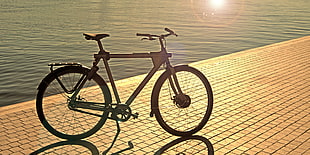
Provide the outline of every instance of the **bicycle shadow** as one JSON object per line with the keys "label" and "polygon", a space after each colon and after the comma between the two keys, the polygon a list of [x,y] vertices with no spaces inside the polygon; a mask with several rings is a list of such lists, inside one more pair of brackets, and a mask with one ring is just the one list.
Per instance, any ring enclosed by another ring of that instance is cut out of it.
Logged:
{"label": "bicycle shadow", "polygon": [[172,154],[181,155],[190,154],[188,155],[195,154],[203,154],[214,155],[214,149],[212,144],[207,138],[200,136],[196,135],[192,135],[194,136],[182,137],[172,141],[164,146],[156,152],[155,151],[155,155],[168,154],[166,155]]}
{"label": "bicycle shadow", "polygon": [[[83,140],[77,140],[75,141],[62,141],[55,143],[49,145],[41,148],[29,154],[32,155],[36,155],[42,153],[63,154],[65,154],[69,152],[74,151],[79,154],[86,154],[99,155],[99,151],[95,145],[90,142]],[[67,147],[63,147],[67,145],[68,145]],[[67,148],[70,147],[70,149]],[[83,148],[80,148],[81,147]]]}
{"label": "bicycle shadow", "polygon": [[[203,154],[214,155],[214,151],[212,143],[206,138],[201,136],[195,135],[191,136],[178,138],[170,142],[159,149],[159,150],[154,153],[154,155],[169,154],[183,155],[188,154]],[[99,155],[100,153],[98,149],[95,145],[90,142],[83,140],[78,140],[74,141],[62,141],[51,144],[41,148],[29,154],[32,155],[36,155],[41,153],[64,154],[86,154]],[[121,152],[122,152],[129,149],[127,148],[128,149],[121,150],[115,153],[112,153],[112,155],[117,155]]]}

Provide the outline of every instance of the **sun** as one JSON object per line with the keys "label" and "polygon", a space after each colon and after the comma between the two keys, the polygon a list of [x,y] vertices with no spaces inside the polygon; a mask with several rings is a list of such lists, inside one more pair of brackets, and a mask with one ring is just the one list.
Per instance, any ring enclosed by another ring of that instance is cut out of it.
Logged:
{"label": "sun", "polygon": [[215,8],[219,8],[223,6],[225,2],[225,0],[211,0],[209,1],[211,6]]}

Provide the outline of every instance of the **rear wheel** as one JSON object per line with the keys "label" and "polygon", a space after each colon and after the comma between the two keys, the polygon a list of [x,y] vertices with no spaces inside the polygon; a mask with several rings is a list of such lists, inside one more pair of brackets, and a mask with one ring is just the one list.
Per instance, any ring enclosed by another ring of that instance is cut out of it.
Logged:
{"label": "rear wheel", "polygon": [[211,87],[207,79],[201,72],[194,68],[185,65],[181,66],[174,67],[175,71],[176,78],[180,86],[181,92],[176,91],[177,89],[175,82],[172,82],[174,78],[172,74],[168,71],[165,72],[160,76],[155,85],[152,94],[152,110],[155,115],[157,120],[163,129],[170,133],[174,135],[181,136],[186,136],[191,135],[199,131],[206,123],[210,117],[213,105],[213,96]]}
{"label": "rear wheel", "polygon": [[[69,104],[71,97],[75,92],[78,83],[85,78],[90,70],[79,66],[65,66],[57,69],[46,76],[39,85],[36,102],[36,107],[38,116],[41,122],[46,129],[53,134],[58,137],[71,140],[80,139],[90,136],[100,129],[100,128],[105,122],[107,118],[103,111],[70,107]],[[102,103],[111,103],[111,94],[105,82],[98,74],[94,74],[91,80],[87,80],[85,84],[76,97],[76,100],[80,101]],[[77,110],[81,110],[88,113],[88,114],[77,111]]]}

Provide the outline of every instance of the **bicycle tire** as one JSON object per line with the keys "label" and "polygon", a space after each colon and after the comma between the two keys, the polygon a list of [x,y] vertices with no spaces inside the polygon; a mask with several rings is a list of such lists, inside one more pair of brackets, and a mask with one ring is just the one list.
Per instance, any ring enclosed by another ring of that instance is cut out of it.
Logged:
{"label": "bicycle tire", "polygon": [[[58,78],[67,90],[72,90],[74,93],[74,85],[80,80],[82,76],[86,77],[90,70],[90,69],[84,67],[78,66],[66,66],[57,69],[48,74],[42,81],[39,86],[37,95],[36,100],[36,108],[38,116],[41,122],[46,129],[51,133],[56,136],[60,138],[72,140],[82,139],[87,137],[93,134],[101,128],[106,121],[107,117],[103,111],[98,111],[86,109],[87,112],[103,116],[100,117],[79,112],[75,111],[69,109],[68,104],[68,100],[70,97],[70,93],[66,93],[66,92],[56,79]],[[80,91],[78,96],[81,100],[90,102],[111,103],[111,94],[107,85],[105,81],[96,73],[95,73],[91,79],[87,81],[83,87]]]}
{"label": "bicycle tire", "polygon": [[155,84],[152,93],[151,103],[152,105],[152,111],[155,115],[156,119],[162,128],[171,134],[178,136],[188,136],[193,134],[197,132],[202,129],[207,122],[211,114],[213,105],[213,95],[211,87],[206,77],[198,70],[192,67],[185,65],[174,67],[175,73],[182,91],[185,94],[189,96],[190,100],[188,105],[183,107],[177,105],[177,101],[172,99],[178,95],[173,95],[172,96],[173,92],[171,88],[171,84],[168,79],[172,75],[169,71],[165,71],[158,79]]}

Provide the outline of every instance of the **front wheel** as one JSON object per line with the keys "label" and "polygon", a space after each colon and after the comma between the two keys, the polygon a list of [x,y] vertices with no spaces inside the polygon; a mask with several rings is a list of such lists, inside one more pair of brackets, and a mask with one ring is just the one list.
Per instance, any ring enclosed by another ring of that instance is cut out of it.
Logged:
{"label": "front wheel", "polygon": [[75,108],[69,105],[73,95],[77,91],[79,91],[76,97],[77,101],[85,102],[102,103],[111,104],[111,95],[106,83],[104,81],[96,72],[91,79],[86,81],[82,89],[77,89],[78,85],[86,78],[90,70],[80,66],[66,66],[57,69],[46,76],[42,81],[39,86],[36,101],[36,108],[39,119],[45,128],[55,136],[65,139],[73,140],[85,138],[96,132],[106,121],[105,113],[101,111],[89,109]]}
{"label": "front wheel", "polygon": [[212,109],[213,105],[213,96],[211,87],[207,79],[201,72],[194,68],[185,65],[181,66],[174,67],[175,72],[175,76],[169,71],[164,72],[159,78],[155,84],[152,94],[152,111],[155,115],[158,122],[164,130],[174,135],[181,136],[186,136],[191,135],[197,132],[202,129],[207,122],[211,114]]}

